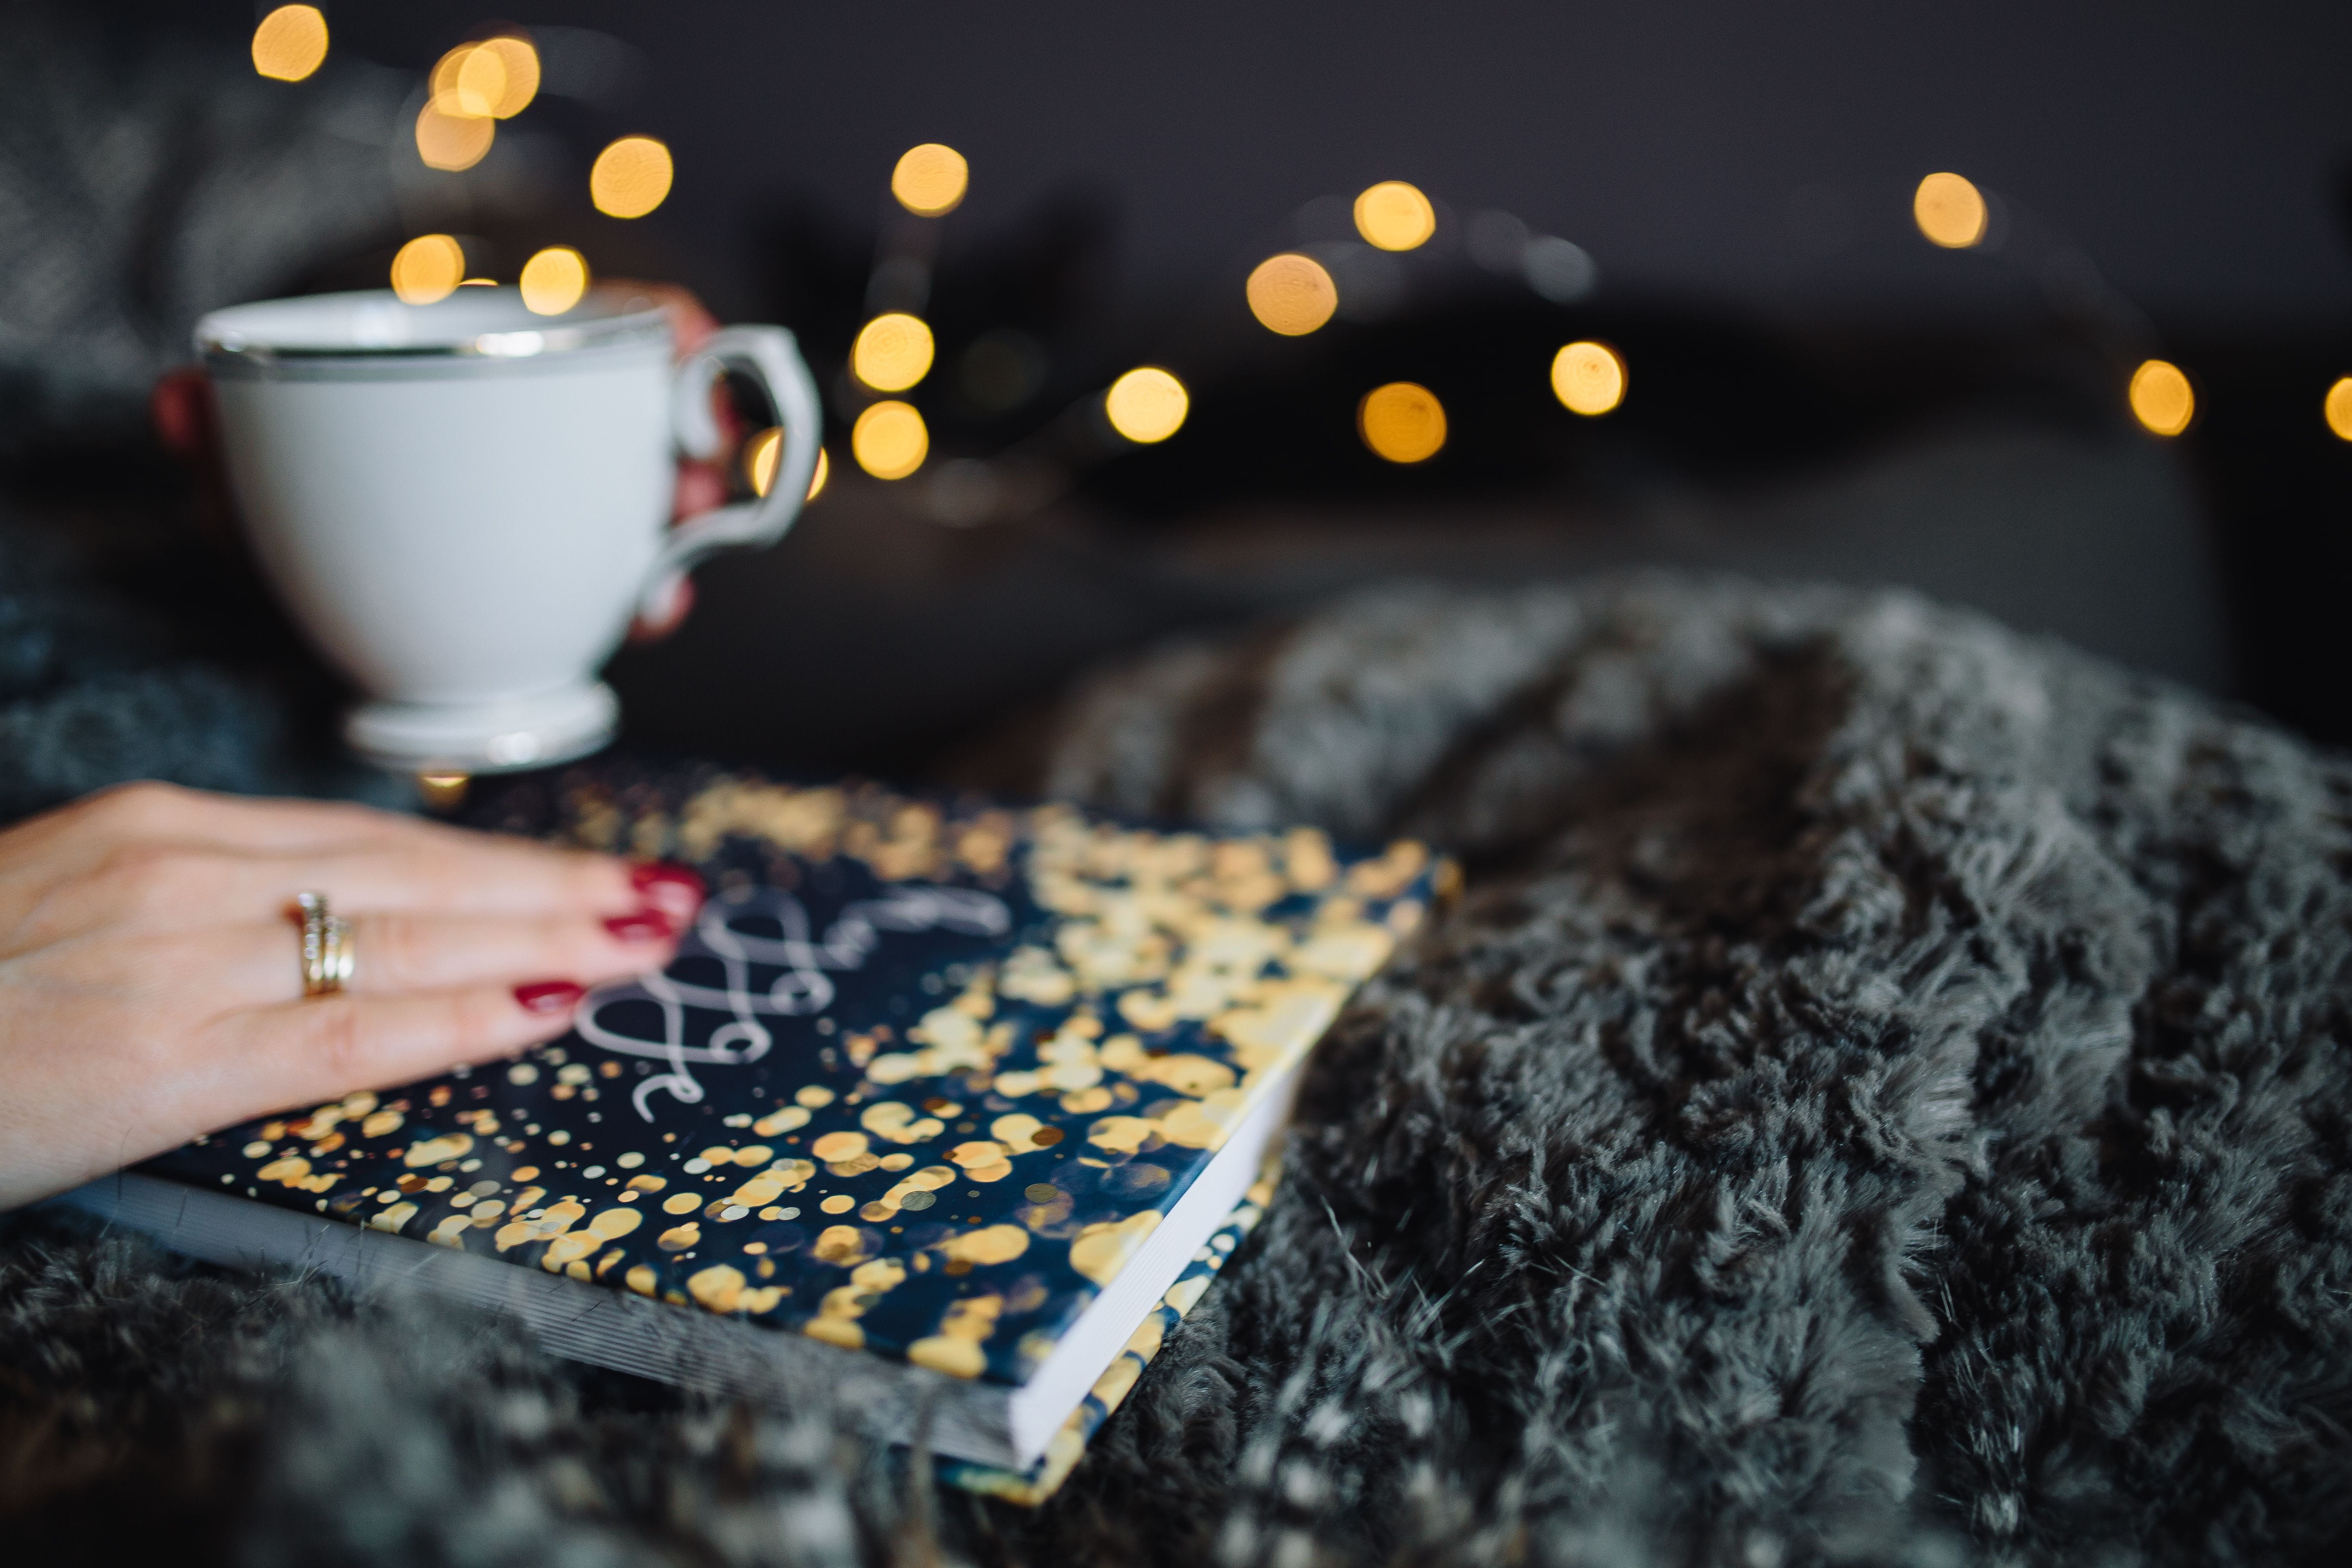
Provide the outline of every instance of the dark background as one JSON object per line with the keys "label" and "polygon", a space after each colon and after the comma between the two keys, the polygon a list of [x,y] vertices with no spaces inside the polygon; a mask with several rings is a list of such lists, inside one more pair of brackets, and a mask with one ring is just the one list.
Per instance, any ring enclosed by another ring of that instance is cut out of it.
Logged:
{"label": "dark background", "polygon": [[[2319,399],[2352,357],[2352,7],[2312,5],[784,5],[731,1],[551,5],[507,17],[466,4],[326,4],[340,69],[363,59],[413,73],[491,21],[593,29],[627,46],[594,100],[549,98],[506,128],[497,154],[551,191],[525,226],[579,245],[603,270],[661,270],[692,284],[726,317],[784,320],[830,378],[867,307],[867,267],[894,225],[887,171],[909,143],[945,140],[971,159],[971,195],[944,226],[931,307],[942,366],[917,395],[937,435],[931,469],[894,487],[846,473],[776,552],[705,569],[703,610],[680,639],[616,664],[635,742],[810,765],[901,768],[1049,691],[1088,659],[1181,628],[1280,611],[1335,588],[1402,573],[1490,583],[1644,563],[1915,585],[2258,707],[2328,742],[2352,741],[2336,606],[2352,569],[2352,450],[2321,425]],[[1240,283],[1255,262],[1329,222],[1312,204],[1389,176],[1413,180],[1440,203],[1443,226],[1390,313],[1283,342],[1249,323]],[[1071,440],[1059,419],[1128,363],[1174,366],[1195,391],[1193,421],[1166,447],[1129,454]],[[1488,206],[1580,244],[1600,264],[1599,292],[1562,307],[1466,263],[1461,226]],[[1065,494],[983,529],[942,526],[937,468],[1026,442],[1068,467]],[[1397,375],[1427,381],[1454,417],[1447,452],[1420,470],[1378,464],[1353,439],[1354,398]],[[624,131],[662,136],[678,160],[671,200],[636,226],[595,216],[578,197],[593,151]],[[1569,335],[1602,335],[1627,351],[1633,394],[1607,421],[1577,421],[1542,394],[1542,365]],[[957,356],[1007,325],[1045,345],[1045,387],[1010,415],[958,401]],[[1964,173],[1996,198],[1998,247],[1944,253],[1912,227],[1910,191],[1932,169]],[[2181,363],[2200,389],[2199,424],[2168,444],[2130,424],[2122,385],[2147,353]],[[240,49],[264,5],[114,4],[122,27]]]}

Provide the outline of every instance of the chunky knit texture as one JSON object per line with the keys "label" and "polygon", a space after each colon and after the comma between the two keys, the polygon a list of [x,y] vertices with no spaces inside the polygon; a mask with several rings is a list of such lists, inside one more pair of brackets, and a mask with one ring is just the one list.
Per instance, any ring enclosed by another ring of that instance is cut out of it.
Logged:
{"label": "chunky knit texture", "polygon": [[1344,1019],[1313,1068],[1277,1204],[1052,1504],[1033,1516],[908,1484],[904,1468],[836,1436],[823,1391],[761,1414],[563,1368],[496,1326],[418,1302],[343,1303],[323,1284],[235,1280],[25,1220],[0,1253],[0,1518],[46,1548],[259,1563],[1619,1563],[2336,1562],[2352,1536],[2352,769],[2255,721],[1911,597],[1652,579],[1466,596],[1430,590],[1365,597],[1248,638],[1166,649],[1076,693],[1027,763],[1039,785],[1106,805],[1239,825],[1305,819],[1349,835],[1419,832],[1464,858],[1470,892]]}

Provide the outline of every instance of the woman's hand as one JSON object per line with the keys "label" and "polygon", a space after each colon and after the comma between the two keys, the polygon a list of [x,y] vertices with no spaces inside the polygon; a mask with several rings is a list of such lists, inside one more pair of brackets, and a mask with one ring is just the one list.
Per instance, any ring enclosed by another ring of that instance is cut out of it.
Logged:
{"label": "woman's hand", "polygon": [[[0,833],[0,1210],[22,1205],[242,1120],[508,1054],[562,1033],[584,986],[660,967],[703,897],[692,873],[463,831],[352,805],[243,800],[143,783],[106,791]],[[356,968],[344,993],[304,997],[294,896],[315,889],[350,922]]]}

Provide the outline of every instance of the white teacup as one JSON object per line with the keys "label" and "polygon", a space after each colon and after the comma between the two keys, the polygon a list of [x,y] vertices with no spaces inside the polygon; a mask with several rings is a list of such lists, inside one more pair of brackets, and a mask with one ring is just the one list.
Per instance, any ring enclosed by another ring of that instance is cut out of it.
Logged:
{"label": "white teacup", "polygon": [[[798,513],[819,454],[819,397],[790,333],[775,326],[729,327],[678,366],[666,313],[626,289],[599,289],[561,316],[532,315],[514,289],[469,287],[434,305],[407,305],[387,291],[280,300],[216,310],[198,322],[195,343],[216,391],[231,486],[264,567],[311,637],[370,698],[346,719],[345,738],[368,760],[404,772],[489,772],[545,765],[599,749],[614,733],[618,702],[594,675],[641,607],[659,611],[692,563],[721,547],[772,543]],[[668,526],[677,456],[712,457],[719,445],[709,393],[722,369],[744,373],[763,385],[783,428],[782,450],[767,496]]]}

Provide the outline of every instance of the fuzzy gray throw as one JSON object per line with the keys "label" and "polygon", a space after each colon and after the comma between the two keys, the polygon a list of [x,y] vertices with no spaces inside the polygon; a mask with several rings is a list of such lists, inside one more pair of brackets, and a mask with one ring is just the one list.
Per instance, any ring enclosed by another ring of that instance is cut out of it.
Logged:
{"label": "fuzzy gray throw", "polygon": [[914,1484],[905,1467],[838,1436],[820,1389],[778,1412],[730,1408],[554,1363],[501,1326],[413,1301],[346,1302],[320,1282],[250,1280],[170,1265],[138,1247],[22,1220],[0,1254],[0,1516],[25,1558],[374,1563],[1620,1564],[2337,1563],[2352,1531],[2352,768],[2244,717],[1908,597],[1643,580],[1474,597],[1412,592],[1359,600],[1255,637],[1169,650],[1083,689],[1021,761],[1039,785],[1118,807],[1241,824],[1311,820],[1345,834],[1420,833],[1464,858],[1470,893],[1345,1019],[1317,1060],[1276,1205],[1049,1505],[1033,1515]]}

